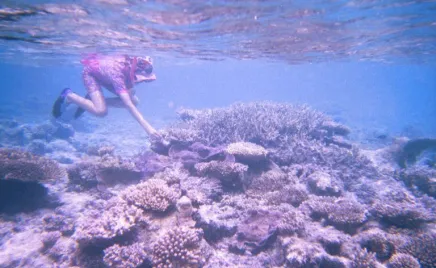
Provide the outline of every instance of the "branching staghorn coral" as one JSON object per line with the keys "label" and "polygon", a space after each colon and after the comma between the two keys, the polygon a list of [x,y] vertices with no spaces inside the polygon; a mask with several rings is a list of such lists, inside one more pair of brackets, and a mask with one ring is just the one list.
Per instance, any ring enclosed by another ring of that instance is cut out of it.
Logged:
{"label": "branching staghorn coral", "polygon": [[[234,104],[227,108],[221,108],[204,110],[198,111],[185,109],[179,112],[180,116],[184,120],[183,124],[184,128],[180,128],[176,127],[169,129],[167,135],[179,139],[181,135],[180,133],[184,133],[182,141],[193,140],[204,142],[209,145],[217,145],[226,144],[243,141],[251,142],[265,146],[271,144],[285,143],[288,136],[308,136],[318,129],[321,129],[324,123],[331,120],[323,114],[313,110],[306,106],[300,106],[283,103],[263,102],[254,102],[252,103],[240,103]],[[191,137],[188,140],[186,136]]]}
{"label": "branching staghorn coral", "polygon": [[26,152],[14,149],[0,148],[0,179],[14,179],[24,181],[35,181],[39,182],[56,180],[64,176],[65,174],[64,170],[54,161],[49,159]]}
{"label": "branching staghorn coral", "polygon": [[168,187],[167,183],[164,180],[152,178],[144,182],[134,185],[130,186],[123,191],[120,196],[129,203],[137,207],[145,210],[160,211],[162,212],[167,210],[171,205],[174,205],[180,194],[172,188]]}
{"label": "branching staghorn coral", "polygon": [[201,254],[200,244],[202,237],[202,231],[198,229],[194,229],[179,227],[181,228],[176,228],[169,231],[157,241],[153,248],[153,262],[156,268],[184,267],[191,268],[200,267],[202,262],[204,262],[203,257]]}

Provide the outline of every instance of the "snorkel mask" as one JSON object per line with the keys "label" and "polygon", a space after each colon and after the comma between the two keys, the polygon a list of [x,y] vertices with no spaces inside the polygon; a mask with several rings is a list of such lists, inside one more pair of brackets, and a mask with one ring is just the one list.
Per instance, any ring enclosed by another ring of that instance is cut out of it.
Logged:
{"label": "snorkel mask", "polygon": [[137,57],[136,64],[135,73],[138,74],[149,75],[153,72],[153,68],[152,61],[151,57],[147,56],[143,57]]}

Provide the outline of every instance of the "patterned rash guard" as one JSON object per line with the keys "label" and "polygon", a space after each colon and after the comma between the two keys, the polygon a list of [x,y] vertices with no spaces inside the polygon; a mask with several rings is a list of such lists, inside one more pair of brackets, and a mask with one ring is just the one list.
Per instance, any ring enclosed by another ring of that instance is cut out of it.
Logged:
{"label": "patterned rash guard", "polygon": [[127,92],[133,87],[133,83],[131,73],[131,61],[125,56],[113,56],[91,55],[80,62],[84,65],[83,76],[83,80],[89,94],[90,93],[96,91],[100,91],[102,86],[111,92],[117,95]]}

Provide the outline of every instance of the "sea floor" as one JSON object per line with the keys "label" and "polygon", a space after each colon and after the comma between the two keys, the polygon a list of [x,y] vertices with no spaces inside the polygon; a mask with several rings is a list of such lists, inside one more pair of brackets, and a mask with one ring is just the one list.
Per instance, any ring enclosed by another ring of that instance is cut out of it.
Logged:
{"label": "sea floor", "polygon": [[103,119],[96,119],[86,116],[79,121],[59,122],[48,120],[31,124],[13,120],[1,120],[0,126],[0,267],[436,267],[436,193],[435,140],[431,138],[412,139],[405,137],[372,137],[359,140],[348,138],[353,130],[310,108],[276,103],[247,103],[211,110],[185,110],[180,113],[181,122],[169,128],[169,122],[154,120],[153,124],[161,129],[165,142],[150,141],[134,120],[121,120],[116,116]]}

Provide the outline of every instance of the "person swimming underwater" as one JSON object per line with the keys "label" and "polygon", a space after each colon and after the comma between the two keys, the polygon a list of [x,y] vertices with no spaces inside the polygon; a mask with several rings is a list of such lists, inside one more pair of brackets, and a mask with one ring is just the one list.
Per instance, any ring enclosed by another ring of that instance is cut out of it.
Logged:
{"label": "person swimming underwater", "polygon": [[[55,102],[53,106],[52,113],[55,118],[59,118],[62,114],[64,106],[73,103],[79,106],[75,114],[75,118],[79,118],[86,110],[96,116],[103,117],[107,115],[107,106],[127,108],[130,113],[143,128],[151,138],[160,139],[160,135],[144,118],[137,108],[138,100],[133,89],[134,85],[143,82],[151,82],[157,79],[153,71],[152,59],[148,56],[144,57],[128,56],[107,56],[95,54],[87,57],[80,62],[84,65],[82,76],[87,92],[86,98],[75,93],[69,88],[65,88]],[[102,91],[103,87],[118,96],[114,98],[105,98]]]}

